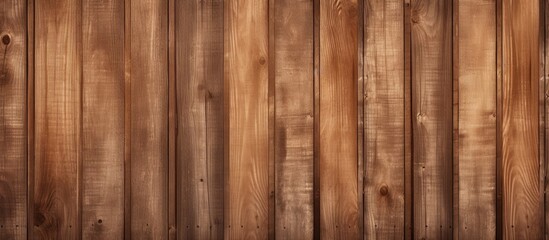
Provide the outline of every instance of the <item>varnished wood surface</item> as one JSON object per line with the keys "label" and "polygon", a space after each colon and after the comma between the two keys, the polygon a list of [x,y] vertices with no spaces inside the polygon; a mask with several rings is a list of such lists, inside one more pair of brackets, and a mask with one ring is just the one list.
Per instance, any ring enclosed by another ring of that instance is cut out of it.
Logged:
{"label": "varnished wood surface", "polygon": [[451,1],[421,0],[412,0],[411,28],[412,78],[412,105],[414,157],[413,183],[414,195],[414,237],[419,239],[423,238],[432,239],[443,239],[452,237],[452,128],[452,7]]}
{"label": "varnished wood surface", "polygon": [[176,1],[175,35],[176,61],[176,102],[177,118],[176,163],[178,168],[177,195],[179,239],[220,239],[223,235],[223,132],[223,43],[223,1],[215,0],[208,1]]}
{"label": "varnished wood surface", "polygon": [[275,182],[275,235],[277,239],[313,239],[313,234],[313,110],[313,93],[313,1],[300,1],[276,0],[274,7],[274,47],[275,115]]}
{"label": "varnished wood surface", "polygon": [[131,202],[131,226],[130,233],[132,239],[167,239],[168,227],[168,139],[168,63],[167,48],[168,44],[167,11],[167,1],[139,0],[131,0],[131,85],[130,124],[131,138],[130,149],[131,161],[130,165],[131,173],[131,190],[130,194]]}
{"label": "varnished wood surface", "polygon": [[225,211],[224,219],[225,229],[225,237],[231,239],[240,239],[244,238],[259,239],[267,238],[268,230],[269,166],[269,138],[268,134],[269,114],[268,90],[269,86],[268,69],[269,64],[268,41],[268,1],[229,0],[224,2],[224,49],[225,53],[224,68],[225,94],[227,94],[228,108],[224,110],[227,115],[228,150],[226,164],[225,201],[224,205]]}
{"label": "varnished wood surface", "polygon": [[356,89],[358,80],[357,66],[358,62],[357,49],[357,16],[358,6],[356,0],[342,0],[340,1],[320,1],[320,74],[319,85],[320,89],[319,116],[320,137],[319,141],[320,153],[320,176],[320,237],[331,239],[353,239],[359,237],[358,217],[357,158],[357,93]]}
{"label": "varnished wood surface", "polygon": [[[458,182],[458,203],[457,212],[458,221],[456,230],[458,238],[467,239],[479,238],[486,239],[495,239],[496,235],[496,201],[496,178],[496,92],[496,2],[491,0],[487,1],[471,1],[467,0],[458,2],[459,9],[457,26],[458,62],[457,73],[458,83],[457,89],[459,94],[458,109],[458,143],[457,150]],[[474,19],[468,16],[476,15]]]}
{"label": "varnished wood surface", "polygon": [[543,237],[543,205],[541,199],[539,176],[540,167],[539,162],[538,116],[539,112],[538,103],[539,46],[538,42],[539,22],[539,3],[535,1],[522,2],[503,0],[503,80],[503,117],[502,125],[503,157],[502,162],[503,184],[503,238],[508,239],[537,239]]}
{"label": "varnished wood surface", "polygon": [[124,35],[119,33],[124,31],[124,2],[120,0],[114,0],[103,2],[92,0],[83,0],[82,27],[87,30],[83,32],[82,95],[82,173],[83,177],[82,196],[82,237],[88,239],[121,239],[124,235],[124,100]]}
{"label": "varnished wood surface", "polygon": [[24,1],[0,1],[0,48],[0,59],[2,59],[0,70],[0,239],[26,239],[27,233],[27,157],[26,112],[27,106],[26,95],[27,80],[26,63],[27,57],[26,20],[26,6]]}

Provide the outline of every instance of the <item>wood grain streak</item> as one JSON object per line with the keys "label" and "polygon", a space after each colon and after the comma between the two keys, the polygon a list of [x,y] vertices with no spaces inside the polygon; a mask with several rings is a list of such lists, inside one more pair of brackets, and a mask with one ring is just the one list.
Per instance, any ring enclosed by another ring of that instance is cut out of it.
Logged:
{"label": "wood grain streak", "polygon": [[358,23],[357,14],[358,8],[356,0],[333,0],[320,2],[320,101],[319,105],[320,137],[320,218],[321,238],[336,239],[354,239],[359,237],[358,215],[357,160],[357,90],[356,92],[358,77],[357,35]]}
{"label": "wood grain streak", "polygon": [[452,36],[452,1],[422,0],[413,0],[411,13],[412,29],[411,43],[412,47],[412,106],[414,149],[414,178],[413,182],[414,194],[414,237],[420,239],[443,239],[452,237],[452,163]]}
{"label": "wood grain streak", "polygon": [[404,8],[401,0],[380,1],[376,0],[366,1],[365,8],[365,73],[364,105],[366,118],[365,125],[365,149],[367,149],[365,161],[365,197],[364,201],[365,227],[364,238],[369,239],[391,239],[400,238],[404,233],[404,111],[404,24],[403,20]]}

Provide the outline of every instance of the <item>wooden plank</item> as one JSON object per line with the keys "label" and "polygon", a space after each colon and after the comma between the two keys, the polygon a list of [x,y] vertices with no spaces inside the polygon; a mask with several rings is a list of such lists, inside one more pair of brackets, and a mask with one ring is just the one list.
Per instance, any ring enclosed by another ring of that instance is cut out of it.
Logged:
{"label": "wooden plank", "polygon": [[413,0],[411,14],[412,27],[411,31],[412,73],[412,104],[414,153],[414,179],[413,183],[414,207],[414,238],[421,239],[443,239],[452,237],[452,143],[452,26],[452,2],[431,0],[425,1]]}
{"label": "wooden plank", "polygon": [[320,142],[320,217],[321,238],[354,239],[359,237],[358,215],[357,160],[357,90],[357,71],[358,59],[357,52],[358,6],[356,0],[342,0],[340,1],[320,1],[320,8],[320,110]]}
{"label": "wooden plank", "polygon": [[365,150],[367,148],[365,170],[365,204],[364,239],[390,239],[401,238],[404,232],[404,108],[404,23],[402,18],[404,9],[402,0],[396,0],[384,1],[372,0],[365,3],[365,34],[366,38],[364,59],[365,65],[365,71],[364,106],[366,115],[365,130]]}
{"label": "wooden plank", "polygon": [[403,13],[404,21],[404,68],[404,157],[405,161],[404,166],[404,220],[405,227],[404,232],[404,239],[413,239],[413,192],[413,164],[412,153],[413,149],[412,140],[413,135],[412,132],[412,119],[411,110],[412,106],[411,89],[412,86],[411,81],[411,21],[410,17],[411,13],[411,4],[410,0],[404,0],[404,15]]}
{"label": "wooden plank", "polygon": [[313,131],[313,207],[313,239],[320,239],[321,228],[320,205],[320,130],[320,0],[313,0],[313,76],[314,100]]}
{"label": "wooden plank", "polygon": [[82,98],[83,133],[82,146],[82,173],[83,177],[82,190],[83,199],[82,206],[82,237],[86,239],[123,239],[124,233],[124,109],[124,1],[120,0],[101,1],[95,0],[83,0],[82,28],[87,30],[83,32],[83,59]]}
{"label": "wooden plank", "polygon": [[476,238],[487,239],[495,239],[496,222],[496,174],[496,70],[496,2],[492,0],[481,1],[469,0],[463,0],[458,2],[459,13],[457,45],[459,44],[457,70],[459,98],[458,105],[459,125],[458,136],[459,146],[457,150],[459,156],[458,173],[458,194],[459,202],[457,210],[454,214],[459,216],[456,229],[459,238],[468,239]]}
{"label": "wooden plank", "polygon": [[34,169],[35,155],[35,146],[34,142],[35,138],[35,92],[35,51],[33,50],[29,51],[29,49],[35,49],[35,35],[34,31],[35,27],[34,21],[35,17],[34,11],[35,0],[27,0],[27,19],[26,23],[27,29],[27,103],[27,176],[27,184],[27,214],[26,235],[28,240],[34,240],[33,233],[35,224],[34,221],[35,212],[34,205],[34,199],[35,173]]}
{"label": "wooden plank", "polygon": [[0,39],[0,58],[2,62],[0,69],[0,154],[0,191],[0,239],[27,239],[27,185],[26,180],[27,172],[26,101],[27,76],[26,71],[27,52],[26,25],[26,1],[0,1]]}
{"label": "wooden plank", "polygon": [[[548,15],[549,7],[549,1],[542,1],[544,4],[541,9],[544,9],[545,12],[543,22],[544,37],[543,41],[544,51],[544,68],[543,70],[544,74],[543,81],[544,79],[543,97],[545,106],[542,110],[545,118],[545,122],[544,131],[543,135],[545,139],[545,147],[546,151],[544,157],[543,155],[543,160],[545,164],[545,174],[549,173],[549,109],[549,13]],[[548,199],[549,191],[549,186],[547,176],[544,176],[544,181],[543,183],[545,195],[545,239],[549,239],[549,203]]]}
{"label": "wooden plank", "polygon": [[139,0],[132,0],[131,7],[131,130],[131,238],[146,239],[150,238],[161,239],[166,239],[168,231],[168,134],[168,62],[167,49],[168,45],[167,10],[167,1]]}
{"label": "wooden plank", "polygon": [[177,213],[179,234],[178,239],[223,239],[223,173],[224,169],[223,158],[223,79],[223,5],[221,0],[209,0],[207,1],[190,1],[176,2],[175,7],[176,74],[176,93],[177,125],[176,154],[178,170],[177,180],[178,186],[178,209]]}
{"label": "wooden plank", "polygon": [[539,49],[539,1],[516,2],[518,1],[503,0],[503,123],[502,127],[503,155],[502,164],[503,170],[503,237],[507,239],[537,239],[543,237],[543,204],[540,190],[538,174],[540,170],[539,161],[538,117],[539,111],[538,107]]}
{"label": "wooden plank", "polygon": [[168,0],[168,80],[168,156],[169,160],[168,167],[168,224],[168,239],[173,240],[177,238],[177,187],[178,186],[177,182],[176,147],[177,126],[176,85],[176,72],[175,61],[176,57],[175,38],[175,0]]}
{"label": "wooden plank", "polygon": [[60,1],[52,1],[42,0],[35,3],[35,102],[35,182],[34,197],[35,219],[34,234],[43,239],[53,239],[62,238],[75,239],[80,237],[81,230],[80,221],[81,191],[80,187],[81,175],[81,124],[82,120],[81,107],[81,77],[82,73],[81,30],[81,2],[64,0]]}
{"label": "wooden plank", "polygon": [[228,103],[226,111],[228,122],[226,126],[228,150],[226,162],[225,203],[225,237],[230,239],[255,238],[267,239],[268,231],[269,177],[269,132],[268,68],[270,59],[268,59],[268,1],[227,0],[224,4],[225,27],[224,32],[224,44],[225,57],[224,61],[225,91]]}
{"label": "wooden plank", "polygon": [[274,48],[275,106],[275,136],[276,208],[275,221],[276,237],[282,239],[313,239],[313,113],[314,109],[313,68],[313,1],[306,1],[276,0],[275,5]]}

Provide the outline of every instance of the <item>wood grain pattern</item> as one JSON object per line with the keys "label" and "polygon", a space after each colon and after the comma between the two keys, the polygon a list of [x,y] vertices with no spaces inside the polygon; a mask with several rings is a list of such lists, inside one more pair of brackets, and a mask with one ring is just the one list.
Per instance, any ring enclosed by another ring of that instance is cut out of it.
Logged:
{"label": "wood grain pattern", "polygon": [[313,239],[313,113],[314,109],[313,68],[313,1],[303,1],[277,0],[274,5],[275,11],[274,42],[275,48],[274,52],[275,102],[275,164],[276,179],[275,236],[279,239]]}
{"label": "wood grain pattern", "polygon": [[373,0],[366,2],[365,7],[365,72],[364,106],[366,119],[365,124],[365,149],[367,149],[365,161],[365,179],[364,239],[391,239],[400,238],[404,233],[404,108],[404,29],[403,14],[404,8],[401,0],[381,1]]}
{"label": "wood grain pattern", "polygon": [[228,140],[227,144],[228,150],[226,164],[225,201],[225,237],[232,239],[262,239],[267,238],[268,230],[269,174],[269,141],[268,126],[269,122],[268,77],[269,56],[268,49],[268,1],[227,0],[224,4],[225,27],[224,32],[224,49],[225,53],[224,64],[225,92],[228,96],[228,107],[225,112],[228,116]]}
{"label": "wood grain pattern", "polygon": [[166,239],[168,231],[168,133],[168,62],[167,49],[168,45],[167,10],[167,1],[139,0],[131,0],[131,7],[131,137],[131,239]]}
{"label": "wood grain pattern", "polygon": [[178,170],[178,218],[179,239],[223,239],[223,174],[224,170],[223,159],[223,40],[223,5],[221,0],[210,0],[208,1],[190,1],[176,2],[175,36],[176,40],[176,87],[177,133],[176,154]]}
{"label": "wood grain pattern", "polygon": [[83,0],[82,26],[83,30],[83,42],[82,113],[83,118],[82,129],[82,173],[83,177],[82,188],[82,237],[88,239],[122,239],[124,235],[124,71],[124,37],[123,33],[124,29],[124,1],[118,0],[103,1],[93,0]]}
{"label": "wood grain pattern", "polygon": [[540,169],[539,162],[538,116],[539,112],[538,106],[539,42],[539,3],[535,1],[519,2],[520,1],[503,0],[503,121],[502,126],[503,160],[503,237],[507,239],[537,239],[543,237],[543,205],[540,197],[539,174]]}
{"label": "wood grain pattern", "polygon": [[413,178],[413,160],[412,156],[413,151],[412,112],[411,110],[412,106],[411,87],[412,89],[411,74],[411,24],[411,4],[410,0],[404,0],[404,70],[404,158],[405,160],[404,167],[404,223],[405,227],[404,232],[404,239],[413,239]]}
{"label": "wood grain pattern", "polygon": [[0,67],[0,239],[27,239],[27,162],[26,111],[27,106],[26,96],[27,79],[26,66],[27,57],[26,20],[26,6],[25,1],[6,1],[0,1],[0,40],[0,59],[2,59]]}
{"label": "wood grain pattern", "polygon": [[321,238],[336,239],[354,239],[359,237],[358,215],[357,160],[357,93],[357,67],[358,63],[357,48],[357,10],[357,0],[352,0],[320,1],[320,101],[319,105],[320,142],[320,224]]}
{"label": "wood grain pattern", "polygon": [[414,178],[413,182],[414,194],[414,238],[443,239],[452,237],[452,142],[452,26],[452,3],[448,1],[422,0],[413,0],[411,14],[412,27],[411,31],[412,57],[412,104],[414,155]]}
{"label": "wood grain pattern", "polygon": [[458,137],[459,145],[457,151],[459,157],[458,194],[459,201],[457,211],[453,213],[459,220],[456,227],[459,238],[468,239],[478,238],[485,239],[495,239],[496,194],[495,190],[496,184],[496,77],[496,2],[492,0],[481,1],[469,0],[463,0],[458,3],[459,12],[458,31],[459,35],[457,39],[459,47],[458,54],[458,69],[457,73],[459,97],[458,106],[459,124]]}
{"label": "wood grain pattern", "polygon": [[82,7],[80,1],[52,1],[44,0],[35,2],[35,75],[36,79],[35,86],[35,181],[34,198],[35,218],[34,234],[41,239],[78,238],[81,231],[80,223],[81,219],[81,191],[80,187],[81,175],[81,124],[82,120],[81,107],[82,41],[80,16]]}

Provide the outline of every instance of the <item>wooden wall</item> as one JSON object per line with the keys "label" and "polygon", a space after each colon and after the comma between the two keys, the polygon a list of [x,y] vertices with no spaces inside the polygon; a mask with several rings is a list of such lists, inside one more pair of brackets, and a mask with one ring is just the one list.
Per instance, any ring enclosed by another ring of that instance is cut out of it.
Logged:
{"label": "wooden wall", "polygon": [[549,204],[546,199],[549,138],[549,79],[549,2],[505,0],[0,0],[0,239],[543,239],[549,237]]}

